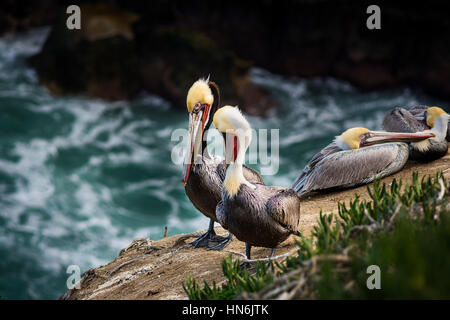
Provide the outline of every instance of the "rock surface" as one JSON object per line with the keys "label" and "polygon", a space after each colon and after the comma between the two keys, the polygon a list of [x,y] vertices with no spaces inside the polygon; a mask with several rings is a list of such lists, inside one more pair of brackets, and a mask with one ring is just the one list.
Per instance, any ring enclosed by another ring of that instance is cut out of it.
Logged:
{"label": "rock surface", "polygon": [[66,23],[67,14],[61,12],[53,25],[52,30],[41,51],[29,59],[30,65],[36,69],[41,83],[56,95],[80,93],[109,100],[132,99],[142,90],[158,95],[170,101],[175,107],[185,108],[186,93],[194,80],[211,75],[211,79],[220,85],[222,96],[222,104],[241,105],[249,114],[263,115],[276,104],[265,91],[252,83],[249,77],[251,63],[238,59],[232,51],[221,47],[209,36],[204,32],[197,31],[174,24],[153,24],[153,18],[128,11],[113,5],[101,3],[80,5],[82,18],[80,30],[67,30]]}
{"label": "rock surface", "polygon": [[38,1],[32,0],[24,0],[20,1],[12,0],[2,0],[0,3],[0,36],[4,34],[24,31],[30,28],[44,26],[52,23],[58,14],[60,7],[62,1],[54,0],[42,0]]}
{"label": "rock surface", "polygon": [[[221,86],[225,104],[240,105],[249,114],[266,115],[268,109],[277,105],[264,90],[254,85],[248,78],[250,66],[257,66],[282,75],[304,77],[331,76],[346,80],[362,90],[381,89],[407,85],[446,98],[450,98],[450,21],[447,16],[446,2],[431,0],[418,4],[393,1],[380,3],[381,13],[381,30],[369,30],[366,26],[368,3],[357,0],[341,1],[329,0],[252,1],[242,2],[217,1],[171,1],[133,2],[119,1],[91,4],[82,0],[82,31],[68,31],[65,24],[66,15],[63,5],[53,21],[52,31],[41,51],[29,61],[36,70],[42,83],[56,94],[79,93],[107,99],[130,99],[143,89],[158,95],[172,102],[175,107],[185,108],[185,95],[192,81],[208,75]],[[43,18],[48,10],[41,10]]]}
{"label": "rock surface", "polygon": [[[106,265],[93,269],[88,270],[81,282],[81,290],[69,290],[60,297],[66,299],[187,299],[181,285],[189,274],[198,280],[206,280],[209,284],[214,280],[218,284],[224,280],[221,268],[222,259],[231,253],[226,251],[244,252],[244,244],[235,239],[221,252],[193,248],[186,242],[193,241],[193,235],[182,234],[155,241],[148,239],[135,239],[128,248],[122,250],[117,258]],[[302,230],[305,234],[309,234],[316,223],[321,208],[324,213],[337,212],[337,202],[348,202],[355,194],[359,194],[362,199],[369,199],[366,186],[343,191],[312,195],[303,201],[301,209]],[[383,180],[387,184],[391,183],[393,179],[402,179],[405,183],[411,180],[412,172],[417,171],[420,177],[424,175],[432,175],[438,171],[442,171],[447,179],[450,179],[450,153],[444,157],[429,163],[419,163],[411,162],[400,172]],[[295,248],[294,237],[291,237],[276,250],[275,255],[282,254]],[[252,252],[252,258],[267,257],[271,250],[264,248],[254,248]],[[226,231],[217,226],[216,231],[220,234],[226,235]]]}

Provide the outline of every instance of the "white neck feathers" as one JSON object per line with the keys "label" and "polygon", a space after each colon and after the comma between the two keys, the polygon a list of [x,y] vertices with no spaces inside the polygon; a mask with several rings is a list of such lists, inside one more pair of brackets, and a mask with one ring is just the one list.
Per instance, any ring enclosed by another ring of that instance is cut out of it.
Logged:
{"label": "white neck feathers", "polygon": [[231,197],[235,196],[238,192],[242,184],[246,185],[253,189],[256,187],[246,180],[243,174],[243,166],[245,158],[246,151],[250,143],[251,139],[251,131],[244,133],[243,135],[242,132],[237,132],[237,136],[239,141],[239,147],[236,159],[236,161],[231,163],[230,164],[227,170],[226,175],[224,182],[224,187],[227,192]]}
{"label": "white neck feathers", "polygon": [[422,152],[425,152],[429,150],[430,146],[430,141],[434,141],[439,142],[444,141],[446,138],[448,123],[448,115],[444,114],[442,115],[441,115],[435,119],[433,128],[429,130],[424,130],[432,133],[436,136],[435,137],[412,143],[412,146],[416,149]]}
{"label": "white neck feathers", "polygon": [[336,145],[343,150],[350,150],[351,148],[342,138],[341,136],[336,136],[335,141]]}

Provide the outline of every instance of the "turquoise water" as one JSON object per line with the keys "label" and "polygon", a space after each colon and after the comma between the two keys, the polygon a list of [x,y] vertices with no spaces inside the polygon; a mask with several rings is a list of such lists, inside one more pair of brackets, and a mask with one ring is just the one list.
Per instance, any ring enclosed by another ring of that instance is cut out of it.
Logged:
{"label": "turquoise water", "polygon": [[[180,183],[182,167],[172,162],[172,152],[179,154],[183,146],[171,139],[174,128],[187,128],[187,113],[172,108],[167,102],[155,96],[144,94],[132,102],[108,102],[76,96],[70,97],[55,97],[38,84],[34,72],[24,64],[24,59],[39,50],[48,32],[45,28],[14,36],[0,39],[0,299],[55,299],[65,291],[67,277],[66,270],[69,265],[79,265],[82,271],[107,263],[134,239],[139,237],[162,238],[165,226],[169,227],[169,235],[206,228],[209,221],[195,210],[186,197]],[[405,89],[384,92],[360,93],[346,83],[331,79],[314,79],[310,80],[288,79],[255,68],[252,75],[255,82],[268,89],[281,107],[265,119],[249,117],[250,123],[256,128],[280,129],[280,166],[277,175],[264,177],[267,183],[288,187],[309,158],[345,128],[357,126],[379,129],[385,111],[396,105],[431,104],[449,105],[448,103]]]}

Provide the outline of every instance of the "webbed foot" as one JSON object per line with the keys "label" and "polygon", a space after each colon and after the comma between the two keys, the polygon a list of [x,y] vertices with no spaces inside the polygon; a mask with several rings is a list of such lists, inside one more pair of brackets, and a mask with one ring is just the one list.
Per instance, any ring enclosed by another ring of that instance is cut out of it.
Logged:
{"label": "webbed foot", "polygon": [[212,232],[208,230],[207,232],[203,234],[198,238],[190,243],[194,248],[196,248],[207,247],[212,236],[216,236],[215,232],[213,230]]}
{"label": "webbed foot", "polygon": [[208,246],[208,250],[215,250],[219,251],[226,247],[231,241],[232,239],[232,235],[230,232],[229,235],[226,237],[217,236],[217,235],[210,239],[212,243]]}

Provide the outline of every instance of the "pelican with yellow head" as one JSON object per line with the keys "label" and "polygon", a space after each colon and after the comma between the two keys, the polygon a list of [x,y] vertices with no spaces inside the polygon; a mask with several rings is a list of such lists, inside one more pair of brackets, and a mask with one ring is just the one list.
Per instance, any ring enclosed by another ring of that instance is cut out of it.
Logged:
{"label": "pelican with yellow head", "polygon": [[445,155],[448,150],[448,141],[450,141],[450,127],[448,124],[450,120],[450,116],[441,107],[415,106],[408,110],[398,107],[388,112],[385,117],[383,123],[383,128],[387,131],[410,132],[428,131],[433,133],[436,137],[422,141],[410,144],[410,159],[421,161],[431,161],[439,158]]}
{"label": "pelican with yellow head", "polygon": [[409,154],[407,142],[419,142],[434,137],[434,133],[428,132],[404,133],[398,132],[371,131],[365,128],[352,128],[345,131],[332,142],[313,157],[293,184],[293,189],[301,196],[316,191],[333,188],[345,188],[369,183],[376,179],[390,175],[402,169],[408,159]]}
{"label": "pelican with yellow head", "polygon": [[[200,79],[191,86],[188,92],[186,102],[189,115],[189,142],[187,147],[184,165],[182,183],[185,188],[186,194],[194,206],[207,217],[210,218],[210,224],[207,232],[191,243],[195,247],[207,247],[208,249],[219,250],[223,249],[232,239],[231,233],[226,237],[222,237],[217,235],[214,230],[214,222],[217,221],[215,208],[221,200],[222,184],[225,177],[226,165],[224,159],[218,156],[209,154],[207,147],[207,134],[220,102],[214,104],[214,96],[211,87],[216,89],[217,95],[220,101],[220,93],[217,85],[208,79]],[[257,181],[263,183],[261,176],[254,170],[246,167],[243,174],[251,181]]]}
{"label": "pelican with yellow head", "polygon": [[222,133],[225,139],[226,156],[229,163],[223,184],[222,201],[217,205],[216,214],[218,220],[224,228],[228,230],[240,240],[246,243],[246,257],[250,259],[252,246],[258,246],[272,248],[271,257],[275,248],[278,244],[285,240],[292,234],[299,235],[298,229],[300,221],[300,201],[297,195],[293,190],[280,187],[268,186],[261,183],[249,181],[243,173],[245,155],[252,138],[252,133],[250,125],[237,107],[225,106],[216,112],[213,122],[215,127]]}

